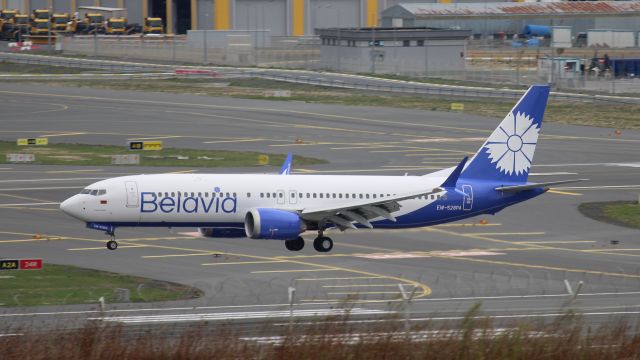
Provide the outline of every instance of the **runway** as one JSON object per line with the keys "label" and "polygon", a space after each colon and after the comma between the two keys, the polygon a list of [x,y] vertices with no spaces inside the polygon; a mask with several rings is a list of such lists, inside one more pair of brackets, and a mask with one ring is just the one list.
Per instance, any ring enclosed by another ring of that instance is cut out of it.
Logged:
{"label": "runway", "polygon": [[[208,172],[201,168],[84,167],[0,164],[0,253],[2,257],[43,257],[46,263],[69,264],[189,284],[206,291],[205,298],[180,303],[110,304],[106,312],[98,313],[96,304],[23,308],[0,308],[0,316],[12,325],[29,323],[81,325],[89,321],[119,322],[128,325],[208,321],[235,321],[246,324],[289,317],[288,287],[295,288],[294,311],[300,321],[347,306],[354,308],[352,321],[377,321],[389,314],[403,313],[402,291],[415,292],[410,306],[412,321],[457,321],[477,302],[482,302],[481,313],[505,322],[520,319],[552,320],[572,309],[594,325],[613,317],[640,320],[640,243],[637,230],[600,223],[581,216],[576,207],[585,201],[636,200],[640,191],[639,132],[563,125],[544,123],[530,180],[538,182],[587,177],[589,181],[556,189],[542,196],[499,213],[445,225],[409,230],[334,233],[335,248],[330,254],[318,254],[309,246],[299,253],[287,252],[281,242],[240,239],[208,239],[194,236],[195,229],[118,229],[121,247],[113,253],[104,248],[105,236],[59,212],[56,204],[98,179],[128,174],[185,171]],[[310,156],[328,159],[330,164],[292,170],[297,173],[336,174],[418,175],[457,164],[462,157],[474,153],[499,120],[450,112],[444,113],[402,109],[344,106],[85,89],[0,84],[2,104],[0,140],[14,140],[19,137],[48,136],[50,141],[125,145],[131,139],[162,139],[166,147],[246,150]],[[276,168],[214,169],[218,172],[276,172]],[[570,295],[581,283],[579,295]]]}

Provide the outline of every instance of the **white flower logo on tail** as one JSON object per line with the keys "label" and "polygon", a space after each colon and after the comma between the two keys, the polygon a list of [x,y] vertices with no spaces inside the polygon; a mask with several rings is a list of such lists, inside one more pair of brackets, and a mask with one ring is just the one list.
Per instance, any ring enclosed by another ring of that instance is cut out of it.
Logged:
{"label": "white flower logo on tail", "polygon": [[525,172],[530,168],[534,153],[539,133],[539,129],[528,115],[518,112],[515,116],[510,112],[500,125],[491,135],[485,144],[488,152],[491,163],[496,163],[497,169],[504,172],[509,175],[513,174],[518,175]]}

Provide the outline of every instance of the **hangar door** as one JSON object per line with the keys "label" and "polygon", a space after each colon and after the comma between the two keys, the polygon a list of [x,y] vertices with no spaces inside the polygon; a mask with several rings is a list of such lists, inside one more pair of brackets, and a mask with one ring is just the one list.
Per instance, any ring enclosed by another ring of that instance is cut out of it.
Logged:
{"label": "hangar door", "polygon": [[315,29],[318,28],[345,27],[356,27],[360,25],[360,6],[358,0],[310,0],[310,6],[309,27],[306,33],[313,34]]}
{"label": "hangar door", "polygon": [[239,30],[259,30],[266,29],[271,30],[271,36],[284,36],[287,34],[286,29],[286,0],[236,0],[235,13],[234,29]]}

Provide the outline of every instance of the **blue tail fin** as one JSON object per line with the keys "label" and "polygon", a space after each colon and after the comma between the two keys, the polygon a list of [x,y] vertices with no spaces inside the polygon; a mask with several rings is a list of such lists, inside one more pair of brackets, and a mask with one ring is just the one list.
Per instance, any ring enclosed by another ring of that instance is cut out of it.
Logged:
{"label": "blue tail fin", "polygon": [[291,171],[292,161],[292,153],[288,153],[287,157],[286,157],[284,162],[279,172],[279,174],[284,175],[289,175]]}
{"label": "blue tail fin", "polygon": [[471,160],[462,173],[463,178],[501,181],[507,183],[526,183],[532,162],[545,110],[550,89],[548,85],[532,85],[493,132]]}

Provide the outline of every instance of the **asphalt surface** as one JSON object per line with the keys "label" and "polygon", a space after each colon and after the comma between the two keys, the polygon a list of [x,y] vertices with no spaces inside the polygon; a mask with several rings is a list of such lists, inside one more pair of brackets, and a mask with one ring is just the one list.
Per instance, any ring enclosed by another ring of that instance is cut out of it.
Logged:
{"label": "asphalt surface", "polygon": [[[195,229],[117,229],[121,247],[115,252],[104,249],[106,236],[57,211],[57,204],[96,180],[126,174],[182,171],[208,172],[201,168],[81,167],[0,164],[0,258],[43,257],[46,263],[69,264],[194,285],[207,293],[205,297],[192,301],[143,304],[107,304],[106,312],[98,312],[96,304],[23,308],[0,308],[1,322],[9,327],[32,325],[57,327],[80,326],[91,320],[135,325],[188,324],[202,320],[243,324],[249,334],[265,319],[273,321],[275,327],[286,324],[289,313],[288,287],[295,287],[294,316],[299,322],[349,306],[352,321],[374,321],[403,311],[399,283],[407,293],[416,289],[410,307],[412,321],[458,321],[476,302],[482,302],[481,313],[504,323],[522,319],[550,321],[573,310],[595,325],[618,317],[633,321],[640,320],[640,241],[637,230],[597,222],[582,216],[576,208],[583,201],[636,200],[640,191],[638,152],[640,132],[564,125],[546,123],[543,127],[530,180],[536,182],[588,177],[589,181],[563,187],[497,214],[435,227],[392,231],[361,231],[331,234],[336,246],[330,254],[318,254],[309,246],[299,253],[288,253],[281,242],[240,239],[209,239],[192,236]],[[326,158],[331,163],[307,168],[294,168],[294,172],[324,174],[423,174],[456,164],[463,156],[474,153],[500,120],[462,114],[370,107],[352,107],[277,101],[266,101],[6,84],[0,84],[0,140],[47,136],[49,141],[122,145],[133,139],[161,139],[167,147],[265,151]],[[217,172],[275,172],[277,168],[213,169]],[[566,284],[580,293],[570,297]]]}

